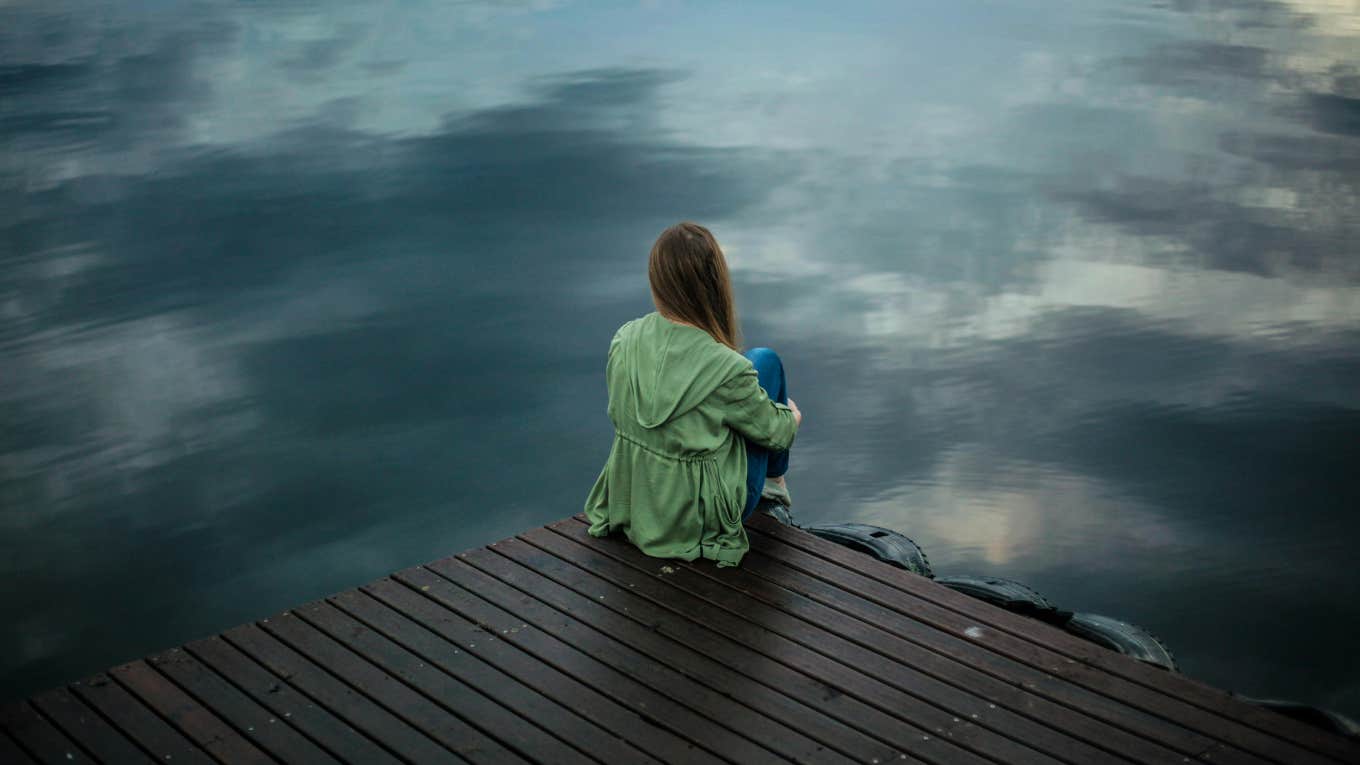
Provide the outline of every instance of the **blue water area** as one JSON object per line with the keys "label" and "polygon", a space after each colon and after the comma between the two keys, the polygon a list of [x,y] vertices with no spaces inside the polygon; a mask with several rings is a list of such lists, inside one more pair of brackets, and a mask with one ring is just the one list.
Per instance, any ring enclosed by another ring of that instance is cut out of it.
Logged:
{"label": "blue water area", "polygon": [[862,521],[900,529],[924,545],[939,574],[995,574],[1027,582],[1063,608],[1108,614],[1143,625],[1170,644],[1186,673],[1218,686],[1360,714],[1360,586],[1354,572],[1360,514],[1360,13],[1354,3],[1319,0],[1047,0],[819,3],[541,0],[365,2],[9,0],[0,4],[0,668],[5,698],[25,693],[578,512],[610,446],[602,364],[614,328],[649,309],[645,256],[659,230],[683,218],[709,224],[729,255],[747,342],[780,350],[805,419],[789,478],[799,521]]}

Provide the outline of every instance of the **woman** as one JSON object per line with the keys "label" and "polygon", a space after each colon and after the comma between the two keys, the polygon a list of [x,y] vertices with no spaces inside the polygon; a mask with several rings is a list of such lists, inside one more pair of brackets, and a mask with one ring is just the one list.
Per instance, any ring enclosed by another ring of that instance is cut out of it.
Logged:
{"label": "woman", "polygon": [[655,312],[622,325],[611,342],[606,371],[609,394],[608,413],[616,431],[609,457],[584,506],[592,535],[603,536],[618,530],[649,556],[690,560],[703,556],[722,566],[737,566],[749,547],[743,524],[764,495],[786,505],[790,502],[783,476],[788,467],[788,451],[803,415],[786,395],[784,373],[779,357],[766,347],[739,353],[739,333],[728,268],[721,249],[708,228],[686,221],[663,231],[650,252],[648,272]]}

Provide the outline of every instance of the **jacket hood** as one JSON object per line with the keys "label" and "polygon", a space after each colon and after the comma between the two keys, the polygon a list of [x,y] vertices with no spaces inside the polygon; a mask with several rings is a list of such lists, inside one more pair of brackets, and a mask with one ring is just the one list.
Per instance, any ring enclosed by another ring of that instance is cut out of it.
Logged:
{"label": "jacket hood", "polygon": [[620,333],[617,358],[611,358],[611,364],[629,376],[627,381],[636,405],[634,415],[641,428],[654,428],[688,412],[704,401],[712,391],[742,372],[749,364],[745,357],[716,341],[704,330],[674,323],[654,312],[630,323]]}

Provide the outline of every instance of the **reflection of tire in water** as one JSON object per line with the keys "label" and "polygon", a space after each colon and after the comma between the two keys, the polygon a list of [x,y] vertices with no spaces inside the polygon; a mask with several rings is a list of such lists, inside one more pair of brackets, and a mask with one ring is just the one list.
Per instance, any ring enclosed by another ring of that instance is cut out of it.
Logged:
{"label": "reflection of tire in water", "polygon": [[1015,581],[996,577],[957,575],[936,578],[936,582],[952,589],[1012,612],[1060,626],[1066,623],[1072,616],[1072,612],[1059,609],[1034,589]]}
{"label": "reflection of tire in water", "polygon": [[932,570],[924,552],[913,540],[891,529],[861,523],[834,523],[805,526],[803,530],[822,538],[870,555],[884,562],[928,578],[933,578]]}
{"label": "reflection of tire in water", "polygon": [[1087,613],[1074,613],[1064,626],[1068,632],[1141,661],[1171,671],[1177,671],[1175,661],[1169,649],[1159,640],[1143,628],[1103,615]]}
{"label": "reflection of tire in water", "polygon": [[1271,710],[1304,723],[1341,735],[1353,738],[1360,738],[1360,723],[1342,714],[1296,702],[1276,699],[1260,699],[1234,694],[1239,699]]}

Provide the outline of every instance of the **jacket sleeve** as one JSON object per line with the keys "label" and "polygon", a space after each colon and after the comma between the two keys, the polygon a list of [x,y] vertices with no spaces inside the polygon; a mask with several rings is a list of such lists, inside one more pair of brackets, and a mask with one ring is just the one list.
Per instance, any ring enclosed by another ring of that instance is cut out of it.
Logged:
{"label": "jacket sleeve", "polygon": [[778,452],[787,450],[793,442],[798,426],[791,409],[785,405],[772,401],[760,386],[754,369],[749,368],[714,390],[713,395],[723,414],[723,422],[751,441],[769,450]]}

